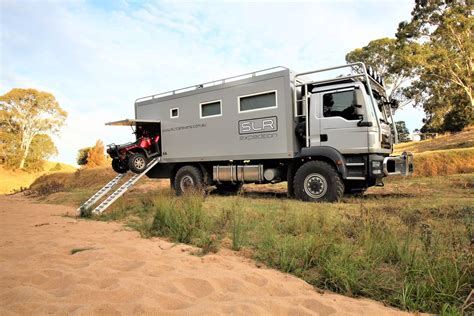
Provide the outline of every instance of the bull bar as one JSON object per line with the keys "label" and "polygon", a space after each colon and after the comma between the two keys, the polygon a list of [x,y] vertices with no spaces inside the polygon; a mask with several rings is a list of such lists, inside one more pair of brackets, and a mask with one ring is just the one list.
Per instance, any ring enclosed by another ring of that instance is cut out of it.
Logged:
{"label": "bull bar", "polygon": [[383,171],[386,176],[400,175],[405,176],[412,175],[414,168],[414,155],[410,152],[404,152],[398,156],[393,156],[385,157],[383,161]]}

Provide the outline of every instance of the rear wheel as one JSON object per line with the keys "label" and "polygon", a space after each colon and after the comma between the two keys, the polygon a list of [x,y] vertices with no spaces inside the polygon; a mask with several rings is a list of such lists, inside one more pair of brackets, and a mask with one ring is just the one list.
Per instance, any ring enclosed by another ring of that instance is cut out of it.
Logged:
{"label": "rear wheel", "polygon": [[121,174],[126,173],[129,169],[129,168],[126,161],[121,160],[117,159],[113,159],[112,162],[112,167],[114,171]]}
{"label": "rear wheel", "polygon": [[321,202],[333,202],[339,200],[342,196],[344,192],[344,184],[339,174],[332,165],[322,161],[309,161],[302,165],[297,171],[294,178],[294,193],[297,198],[304,201]]}
{"label": "rear wheel", "polygon": [[196,192],[200,193],[203,192],[204,184],[202,171],[196,167],[187,165],[189,166],[184,166],[179,169],[176,174],[173,181],[172,180],[172,185],[177,195],[181,195],[185,193],[189,193]]}
{"label": "rear wheel", "polygon": [[148,161],[144,154],[138,153],[134,153],[129,157],[128,162],[129,169],[133,172],[138,174],[143,172],[146,168]]}

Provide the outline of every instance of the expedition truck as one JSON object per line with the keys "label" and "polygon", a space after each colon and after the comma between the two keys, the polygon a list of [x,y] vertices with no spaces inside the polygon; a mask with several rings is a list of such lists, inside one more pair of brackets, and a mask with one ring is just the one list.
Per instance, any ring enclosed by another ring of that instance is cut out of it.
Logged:
{"label": "expedition truck", "polygon": [[[406,152],[399,156],[391,156],[397,137],[391,109],[397,104],[388,101],[382,78],[361,62],[300,73],[296,73],[285,67],[277,67],[140,98],[135,101],[135,118],[107,123],[107,125],[131,125],[137,129],[137,143],[146,134],[147,139],[156,139],[156,144],[144,147],[156,148],[152,153],[139,146],[128,144],[119,148],[133,148],[119,155],[117,145],[109,145],[108,151],[118,153],[113,158],[119,171],[127,172],[127,162],[134,172],[146,171],[146,175],[151,178],[169,178],[172,187],[178,195],[189,190],[203,189],[207,186],[216,186],[219,191],[234,192],[239,190],[243,183],[273,183],[288,181],[288,195],[306,201],[336,201],[345,193],[360,193],[372,186],[383,185],[382,178],[393,175],[410,175],[413,171],[413,155]],[[348,70],[350,74],[315,80],[313,76]],[[157,154],[160,162],[145,170],[147,163]]]}

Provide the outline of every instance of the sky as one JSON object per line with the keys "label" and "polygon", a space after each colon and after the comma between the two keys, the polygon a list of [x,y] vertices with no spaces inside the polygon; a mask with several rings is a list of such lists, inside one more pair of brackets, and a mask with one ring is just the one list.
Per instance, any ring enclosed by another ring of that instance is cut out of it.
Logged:
{"label": "sky", "polygon": [[[384,37],[394,37],[399,22],[410,18],[414,0],[379,1],[373,0],[329,0],[297,2],[245,1],[139,1],[135,0],[97,1],[66,1],[0,0],[0,95],[14,88],[33,88],[54,94],[61,107],[68,112],[68,118],[59,135],[53,138],[60,154],[52,160],[75,164],[78,149],[93,145],[98,138],[106,144],[127,142],[134,138],[128,127],[105,127],[104,122],[134,117],[134,100],[140,97],[279,65],[286,66],[298,72],[344,64],[346,54],[353,49],[364,46],[371,40]],[[408,106],[396,113],[395,120],[405,120],[410,131],[422,125],[423,111]]]}

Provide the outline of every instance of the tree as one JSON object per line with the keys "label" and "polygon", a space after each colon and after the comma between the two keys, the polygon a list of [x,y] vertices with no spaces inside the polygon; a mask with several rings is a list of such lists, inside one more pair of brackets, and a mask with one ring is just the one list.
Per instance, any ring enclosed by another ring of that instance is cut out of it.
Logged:
{"label": "tree", "polygon": [[407,142],[410,140],[409,137],[409,131],[404,121],[397,121],[395,123],[398,135],[399,141],[402,142]]}
{"label": "tree", "polygon": [[473,123],[472,109],[474,105],[473,91],[474,47],[473,36],[474,22],[469,1],[455,0],[417,0],[412,13],[412,21],[400,23],[397,33],[397,37],[402,45],[414,43],[421,43],[423,53],[418,61],[418,65],[415,69],[416,80],[405,92],[406,96],[413,99],[417,105],[422,105],[427,116],[423,130],[428,131],[454,131]]}
{"label": "tree", "polygon": [[35,171],[39,171],[43,169],[44,162],[53,155],[57,155],[57,149],[49,135],[43,134],[36,134],[31,143],[29,153],[25,162],[25,168],[31,170]]}
{"label": "tree", "polygon": [[101,140],[97,140],[95,146],[94,146],[88,151],[86,167],[88,168],[92,168],[102,166],[106,164],[107,164],[107,159],[105,155],[104,146],[102,141]]}
{"label": "tree", "polygon": [[48,133],[58,133],[60,128],[64,123],[67,117],[67,113],[61,108],[53,95],[49,93],[38,91],[34,89],[23,89],[15,88],[4,95],[0,97],[0,126],[5,133],[9,134],[11,141],[8,145],[13,152],[12,153],[19,158],[17,167],[23,168],[30,152],[32,141],[38,135]]}
{"label": "tree", "polygon": [[401,106],[407,104],[410,100],[405,97],[402,89],[412,77],[412,72],[417,59],[418,53],[420,49],[420,45],[416,43],[411,43],[404,45],[400,45],[398,39],[388,38],[383,38],[371,41],[368,45],[354,50],[348,53],[345,58],[348,63],[351,63],[360,61],[373,68],[377,73],[383,77],[387,87],[389,100],[396,99],[400,102]]}
{"label": "tree", "polygon": [[87,164],[87,162],[88,154],[92,147],[86,147],[78,150],[78,154],[76,160],[78,165],[82,166]]}

